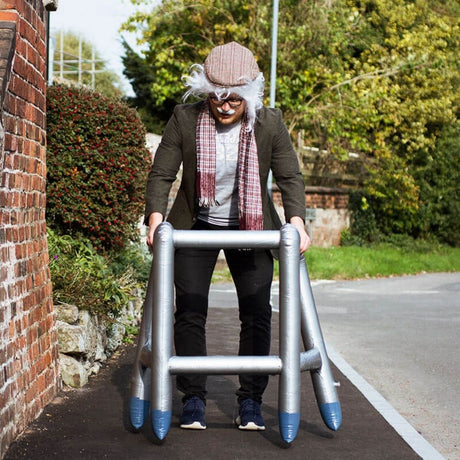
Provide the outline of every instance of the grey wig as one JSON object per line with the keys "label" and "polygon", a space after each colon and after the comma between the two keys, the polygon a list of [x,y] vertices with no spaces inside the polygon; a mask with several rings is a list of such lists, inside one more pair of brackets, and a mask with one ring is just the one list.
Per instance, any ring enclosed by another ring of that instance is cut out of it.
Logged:
{"label": "grey wig", "polygon": [[196,64],[191,67],[191,72],[189,76],[184,76],[183,79],[185,85],[188,89],[183,97],[184,102],[189,96],[202,97],[210,94],[214,94],[220,99],[225,99],[231,94],[236,94],[246,101],[246,109],[249,125],[252,130],[256,117],[256,111],[260,109],[263,105],[264,78],[261,72],[253,81],[248,78],[241,77],[242,84],[240,86],[224,87],[218,86],[210,82],[205,74],[203,65]]}

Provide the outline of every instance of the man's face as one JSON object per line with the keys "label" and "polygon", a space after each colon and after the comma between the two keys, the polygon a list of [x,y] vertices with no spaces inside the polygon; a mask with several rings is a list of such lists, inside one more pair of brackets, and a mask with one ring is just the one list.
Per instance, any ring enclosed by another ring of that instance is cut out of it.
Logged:
{"label": "man's face", "polygon": [[229,125],[238,122],[242,117],[246,108],[246,101],[236,94],[230,94],[227,98],[219,100],[214,94],[209,96],[211,111],[216,121],[224,125]]}

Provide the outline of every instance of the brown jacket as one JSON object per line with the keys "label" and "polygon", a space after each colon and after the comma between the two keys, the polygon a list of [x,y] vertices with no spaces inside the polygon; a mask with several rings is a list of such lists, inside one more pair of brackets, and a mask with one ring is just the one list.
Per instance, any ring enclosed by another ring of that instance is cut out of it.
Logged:
{"label": "brown jacket", "polygon": [[[175,229],[190,229],[195,221],[198,213],[196,194],[196,129],[197,119],[203,103],[199,102],[194,104],[177,105],[166,127],[147,181],[145,219],[146,224],[151,213],[159,212],[165,216],[167,207],[169,191],[182,163],[183,167],[182,181],[175,201],[167,219]],[[281,224],[268,194],[266,186],[270,168],[282,195],[286,222],[295,215],[305,219],[305,204],[304,185],[296,153],[292,146],[288,132],[283,122],[280,110],[263,107],[258,113],[255,125],[255,133],[259,162],[259,173],[262,186],[262,202],[264,218],[264,230],[280,229]]]}

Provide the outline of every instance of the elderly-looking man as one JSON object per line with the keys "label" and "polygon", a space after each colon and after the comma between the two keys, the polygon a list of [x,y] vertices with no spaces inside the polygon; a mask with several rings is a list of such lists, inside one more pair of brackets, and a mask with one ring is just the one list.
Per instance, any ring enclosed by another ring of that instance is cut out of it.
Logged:
{"label": "elderly-looking man", "polygon": [[[285,217],[299,231],[301,252],[306,251],[311,243],[304,226],[305,203],[304,186],[297,158],[279,110],[263,107],[264,78],[251,51],[235,42],[213,48],[203,64],[193,66],[191,74],[184,79],[187,89],[184,99],[191,95],[203,98],[199,103],[177,105],[166,127],[147,181],[145,221],[149,227],[147,243],[152,248],[155,230],[165,217],[170,189],[182,163],[184,172],[178,194],[167,219],[175,229],[210,230],[265,230],[280,229],[281,223],[266,188],[270,169],[282,194]],[[268,355],[270,350],[271,315],[270,292],[273,274],[272,252],[263,249],[225,250],[225,256],[237,290],[241,326],[238,355]],[[219,250],[209,249],[181,248],[176,250],[174,279],[176,294],[174,340],[177,356],[206,356],[205,331],[210,283]],[[236,392],[239,409],[235,422],[241,430],[265,430],[260,407],[268,379],[266,375],[239,375],[240,388]],[[206,375],[177,375],[176,386],[184,395],[180,427],[190,429],[205,429]]]}

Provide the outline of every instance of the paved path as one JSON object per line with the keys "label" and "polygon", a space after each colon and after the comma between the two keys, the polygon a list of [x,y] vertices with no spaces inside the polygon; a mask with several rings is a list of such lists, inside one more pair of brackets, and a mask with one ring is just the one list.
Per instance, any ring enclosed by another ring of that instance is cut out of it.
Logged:
{"label": "paved path", "polygon": [[[129,346],[122,349],[97,376],[91,379],[88,386],[80,390],[68,390],[62,393],[9,449],[4,460],[77,459],[190,459],[197,460],[207,459],[218,460],[250,459],[319,460],[327,459],[348,460],[410,460],[420,458],[349,381],[333,367],[334,377],[341,381],[340,394],[344,423],[338,432],[331,432],[323,425],[314,396],[310,376],[306,373],[302,375],[301,420],[298,436],[290,446],[282,442],[278,428],[277,377],[271,377],[262,408],[267,429],[263,432],[241,432],[232,423],[235,412],[235,392],[237,385],[235,377],[213,376],[208,379],[207,429],[203,431],[181,430],[178,426],[180,403],[178,394],[174,395],[172,425],[165,441],[159,445],[152,441],[151,431],[147,428],[135,435],[124,428],[123,420],[126,415],[129,377],[134,356],[134,346]],[[238,325],[236,308],[212,308],[209,315],[208,350],[210,354],[235,354],[237,347]],[[274,329],[273,346],[277,350],[277,333]]]}
{"label": "paved path", "polygon": [[[236,377],[218,376],[209,377],[209,395],[207,409],[208,430],[197,432],[180,430],[177,426],[180,403],[178,394],[174,396],[172,425],[165,442],[160,445],[152,441],[149,428],[137,434],[130,433],[123,426],[126,410],[127,393],[134,348],[126,345],[84,389],[63,391],[21,438],[11,446],[3,460],[52,458],[63,459],[179,459],[191,457],[195,459],[264,459],[268,458],[299,459],[367,459],[412,459],[420,458],[340,370],[333,366],[334,377],[342,383],[339,392],[343,414],[343,425],[337,433],[326,429],[319,414],[308,373],[302,374],[301,425],[297,439],[288,447],[282,441],[278,432],[277,409],[277,377],[272,377],[266,392],[263,410],[267,428],[266,432],[250,433],[238,431],[232,424],[235,408]],[[404,278],[405,291],[398,287],[398,279],[387,280],[391,286],[380,289],[373,281],[316,284],[314,290],[326,340],[376,387],[388,377],[392,383],[379,389],[396,407],[397,400],[393,400],[396,388],[401,386],[400,378],[415,379],[412,364],[420,362],[417,372],[426,367],[422,357],[443,351],[441,356],[448,356],[433,326],[429,327],[430,334],[416,323],[419,316],[438,324],[437,318],[453,314],[440,330],[447,339],[451,326],[458,318],[453,312],[439,311],[437,315],[427,309],[420,310],[422,302],[407,302],[416,310],[405,314],[403,298],[413,298],[420,288],[409,283],[413,277]],[[208,354],[236,354],[238,331],[237,311],[224,303],[220,302],[209,313]],[[450,304],[451,298],[445,291],[457,291],[458,275],[447,276],[442,282],[434,282],[437,288],[427,282],[432,279],[430,274],[422,283],[427,297],[429,291],[443,292],[444,305]],[[407,384],[405,394],[412,409],[422,406],[413,390],[418,386]],[[422,335],[423,347],[416,343],[415,350],[419,355],[411,355],[408,342],[418,338]],[[277,331],[274,327],[273,350],[277,351]],[[356,297],[346,297],[352,292],[366,300],[360,303]],[[381,302],[388,294],[393,296],[393,302]],[[424,458],[439,458],[434,450]],[[380,360],[389,354],[394,358],[387,361]],[[382,311],[373,319],[372,312],[376,310]],[[378,380],[372,383],[372,371]],[[445,374],[455,376],[455,369]],[[452,389],[447,383],[446,392]]]}

